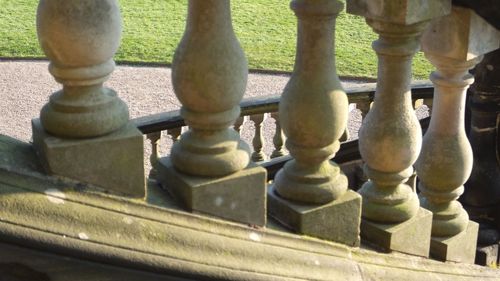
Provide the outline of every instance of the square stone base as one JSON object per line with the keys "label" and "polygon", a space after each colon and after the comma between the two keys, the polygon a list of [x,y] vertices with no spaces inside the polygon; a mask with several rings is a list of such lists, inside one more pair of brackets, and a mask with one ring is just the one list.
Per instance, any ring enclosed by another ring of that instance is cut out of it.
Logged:
{"label": "square stone base", "polygon": [[246,224],[261,226],[266,225],[266,189],[267,173],[265,169],[259,166],[251,165],[243,170],[227,176],[214,178],[208,177],[198,177],[182,174],[174,168],[169,158],[167,157],[159,159],[158,170],[158,177],[160,184],[167,189],[175,199],[179,200],[183,205],[191,211],[199,212]]}
{"label": "square stone base", "polygon": [[341,197],[325,205],[304,205],[281,198],[275,191],[271,185],[268,190],[268,208],[271,216],[284,225],[299,233],[356,247],[360,245],[360,239],[361,201],[361,196],[356,192],[349,190]]}
{"label": "square stone base", "polygon": [[469,221],[467,229],[456,235],[451,237],[432,237],[431,242],[431,255],[432,257],[442,261],[451,261],[465,263],[474,264],[475,259],[479,225],[473,221]]}
{"label": "square stone base", "polygon": [[140,131],[131,123],[118,131],[101,137],[86,139],[66,139],[53,136],[44,131],[39,119],[32,119],[33,145],[45,169],[48,173],[62,176],[100,187],[112,193],[138,198],[145,198],[144,156],[143,137]]}
{"label": "square stone base", "polygon": [[429,257],[432,222],[432,212],[424,209],[420,208],[417,214],[412,218],[404,222],[397,224],[382,224],[373,222],[363,219],[361,223],[361,237],[387,251],[395,251],[408,254],[426,257]]}

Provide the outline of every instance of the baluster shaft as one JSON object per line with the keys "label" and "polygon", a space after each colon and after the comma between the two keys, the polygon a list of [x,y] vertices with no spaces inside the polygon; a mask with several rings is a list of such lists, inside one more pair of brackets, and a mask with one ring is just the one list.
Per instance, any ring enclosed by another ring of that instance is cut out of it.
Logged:
{"label": "baluster shaft", "polygon": [[[63,84],[63,90],[52,95],[49,102],[43,108],[40,115],[41,122],[45,130],[55,136],[71,138],[86,138],[106,135],[123,127],[128,121],[129,116],[126,104],[118,98],[116,92],[107,88],[103,88],[103,84],[114,70],[115,64],[112,58],[120,43],[121,25],[117,2],[112,0],[101,1],[87,0],[78,2],[55,0],[40,0],[37,21],[38,30],[41,46],[50,60],[49,70],[56,80]],[[91,26],[88,22],[89,16],[94,22]],[[107,32],[98,32],[103,29]]]}
{"label": "baluster shaft", "polygon": [[75,1],[53,0],[40,0],[37,13],[37,29],[40,44],[50,61],[49,70],[57,82],[63,85],[62,90],[52,94],[48,103],[42,108],[39,119],[33,119],[33,142],[48,172],[64,176],[101,187],[109,191],[136,197],[145,197],[145,184],[143,146],[143,136],[129,120],[129,113],[126,105],[112,89],[102,87],[115,67],[113,57],[118,48],[121,35],[121,19],[117,0],[87,0]]}
{"label": "baluster shaft", "polygon": [[178,170],[187,174],[202,176],[224,176],[241,170],[248,165],[250,158],[250,148],[240,138],[234,130],[229,128],[240,115],[239,102],[242,98],[245,90],[248,70],[244,54],[233,32],[230,13],[229,0],[190,0],[189,4],[188,27],[174,57],[172,76],[175,92],[182,104],[181,114],[190,128],[188,132],[184,133],[180,141],[174,144],[171,154],[173,164]]}
{"label": "baluster shaft", "polygon": [[157,132],[153,133],[147,134],[146,138],[150,141],[151,147],[151,154],[149,160],[150,158],[151,170],[149,176],[151,178],[156,178],[157,174],[157,169],[158,161],[160,156],[159,151],[159,143],[161,139],[161,131]]}
{"label": "baluster shaft", "polygon": [[273,141],[274,149],[271,155],[271,159],[272,158],[280,157],[286,155],[285,149],[283,148],[284,144],[284,141],[285,137],[280,123],[279,114],[278,112],[273,112],[272,114],[271,112],[271,116],[275,121],[275,133],[273,137]]}
{"label": "baluster shaft", "polygon": [[256,162],[260,162],[266,160],[266,156],[262,150],[264,145],[264,138],[262,134],[263,130],[263,122],[265,119],[265,114],[256,114],[258,115],[254,115],[250,116],[250,120],[254,122],[255,130],[254,138],[253,138],[252,142],[254,151],[251,156],[252,161]]}
{"label": "baluster shaft", "polygon": [[[373,105],[365,119],[359,133],[359,145],[361,155],[366,164],[364,170],[370,180],[358,191],[363,197],[363,211],[362,236],[388,250],[395,250],[417,255],[427,256],[430,244],[430,233],[432,222],[432,213],[419,207],[418,195],[405,183],[412,176],[414,171],[412,166],[417,159],[421,147],[422,135],[419,122],[413,109],[411,96],[412,60],[419,47],[419,39],[431,19],[449,13],[451,6],[451,0],[430,0],[426,1],[416,0],[395,1],[389,0],[374,1],[368,0],[348,0],[350,12],[365,16],[367,22],[380,37],[372,45],[378,57],[378,68],[377,87]],[[398,231],[387,228],[388,224],[393,225]],[[415,244],[410,241],[420,241]]]}
{"label": "baluster shaft", "polygon": [[232,127],[240,115],[240,102],[245,92],[248,72],[246,58],[232,28],[230,0],[189,0],[187,24],[184,35],[175,53],[172,70],[172,79],[175,93],[182,104],[181,114],[189,128],[172,147],[170,157],[160,159],[159,172],[160,182],[178,199],[182,201],[189,209],[249,224],[262,226],[266,223],[265,206],[265,193],[266,173],[265,169],[250,164],[250,147],[240,139],[239,134]]}
{"label": "baluster shaft", "polygon": [[364,185],[360,192],[363,196],[363,217],[372,221],[387,223],[397,223],[405,221],[415,216],[419,209],[418,199],[409,186],[403,184],[413,173],[412,165],[416,161],[421,145],[421,131],[418,121],[411,104],[411,66],[412,58],[419,46],[418,37],[426,25],[418,24],[409,26],[403,25],[393,25],[377,21],[366,20],[381,37],[372,45],[379,57],[379,73],[377,89],[373,106],[365,119],[359,133],[361,156],[366,163],[365,171],[371,181]]}
{"label": "baluster shaft", "polygon": [[[322,0],[294,0],[290,4],[298,19],[298,28],[297,51],[294,72],[284,91],[279,108],[280,121],[287,139],[286,146],[293,157],[276,176],[272,190],[269,194],[271,215],[298,232],[351,245],[359,245],[360,196],[354,192],[347,190],[347,178],[336,163],[330,161],[340,147],[339,140],[346,128],[348,113],[348,100],[336,73],[334,55],[334,39],[335,21],[343,6],[342,1]],[[293,217],[300,217],[299,221]]]}

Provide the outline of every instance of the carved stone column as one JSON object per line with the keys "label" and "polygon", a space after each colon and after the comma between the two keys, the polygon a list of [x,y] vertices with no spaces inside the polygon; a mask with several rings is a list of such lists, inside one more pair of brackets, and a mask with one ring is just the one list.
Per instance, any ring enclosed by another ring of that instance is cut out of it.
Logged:
{"label": "carved stone column", "polygon": [[367,22],[380,37],[372,45],[379,58],[378,69],[378,82],[373,106],[364,121],[359,134],[361,155],[366,164],[364,170],[370,181],[364,184],[359,191],[363,198],[363,219],[361,227],[361,236],[386,249],[417,255],[428,256],[429,251],[432,214],[419,206],[419,201],[415,192],[405,183],[413,173],[413,164],[417,159],[421,146],[421,128],[412,106],[411,93],[411,66],[413,57],[420,47],[419,39],[431,19],[450,13],[451,0],[410,0],[400,1],[382,0],[378,1],[366,0],[348,0],[348,12],[364,16]]}
{"label": "carved stone column", "polygon": [[116,92],[102,86],[115,68],[113,56],[118,48],[121,34],[121,20],[117,0],[89,0],[75,1],[53,0],[41,0],[38,7],[37,18],[37,28],[39,41],[50,62],[49,71],[57,81],[63,84],[63,89],[53,94],[41,112],[40,119],[33,119],[33,138],[34,144],[48,172],[96,185],[111,191],[144,198],[145,190],[143,150],[143,136],[128,120],[129,116],[126,104],[118,98]]}
{"label": "carved stone column", "polygon": [[442,260],[449,260],[459,262],[474,263],[478,229],[478,224],[469,220],[468,214],[456,199],[463,193],[464,189],[463,185],[471,174],[473,159],[472,150],[465,133],[464,119],[466,95],[467,88],[473,83],[473,77],[468,71],[480,61],[482,55],[500,46],[498,32],[470,9],[454,7],[450,15],[434,21],[423,37],[422,48],[426,56],[437,69],[430,77],[435,86],[432,117],[429,128],[424,138],[422,150],[416,166],[418,177],[420,178],[419,189],[421,193],[421,206],[433,212],[433,219],[431,249],[431,255]]}
{"label": "carved stone column", "polygon": [[241,140],[238,133],[231,127],[240,114],[239,104],[245,92],[248,71],[246,59],[232,28],[229,0],[190,0],[189,4],[186,30],[174,56],[172,75],[173,84],[176,95],[182,104],[181,113],[190,129],[182,135],[180,140],[173,145],[170,157],[160,159],[159,172],[162,184],[191,210],[206,213],[249,224],[264,225],[266,220],[265,209],[265,192],[266,172],[262,167],[248,166],[250,161],[250,147]]}
{"label": "carved stone column", "polygon": [[285,164],[284,168],[275,176],[275,181],[268,194],[270,214],[284,224],[301,233],[354,246],[359,246],[359,231],[361,199],[355,192],[347,190],[348,184],[347,179],[338,166],[330,160],[340,148],[339,140],[346,129],[348,110],[348,100],[336,73],[334,54],[334,34],[336,18],[343,8],[343,2],[335,0],[295,0],[290,3],[298,19],[298,28],[297,51],[294,72],[284,91],[280,104],[279,111],[281,125],[287,138],[286,145],[294,159]]}

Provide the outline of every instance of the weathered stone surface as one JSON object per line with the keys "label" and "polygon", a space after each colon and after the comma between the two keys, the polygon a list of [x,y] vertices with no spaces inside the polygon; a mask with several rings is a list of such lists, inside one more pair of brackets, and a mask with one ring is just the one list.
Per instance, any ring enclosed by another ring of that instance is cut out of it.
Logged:
{"label": "weathered stone surface", "polygon": [[[36,157],[28,144],[11,141],[0,135],[0,155],[10,155],[0,158],[0,206],[1,210],[0,231],[0,260],[4,263],[22,264],[50,276],[50,281],[61,281],[74,280],[77,271],[78,281],[108,280],[113,281],[158,280],[170,274],[201,280],[250,280],[254,281],[287,280],[349,281],[368,280],[420,281],[427,280],[459,281],[498,280],[498,269],[459,263],[445,263],[425,258],[398,254],[383,254],[361,248],[352,248],[340,244],[288,233],[269,228],[258,229],[176,210],[157,186],[150,186],[150,195],[155,198],[155,203],[93,193],[82,192],[71,182],[55,180],[37,172]],[[26,164],[9,165],[12,158],[22,158]]]}
{"label": "weathered stone surface", "polygon": [[280,122],[284,132],[287,137],[286,146],[294,159],[286,164],[275,178],[275,190],[282,198],[307,204],[326,204],[342,196],[348,187],[347,179],[338,166],[330,160],[340,148],[339,140],[345,131],[348,114],[348,100],[336,72],[334,44],[334,35],[336,19],[343,8],[343,2],[336,0],[332,1],[324,0],[293,0],[290,5],[296,15],[298,22],[298,35],[294,71],[283,92],[279,107]]}
{"label": "weathered stone surface", "polygon": [[233,129],[229,128],[240,115],[239,103],[245,93],[248,71],[246,58],[233,30],[231,19],[230,0],[212,0],[196,1],[190,0],[188,9],[187,24],[184,35],[175,53],[172,68],[172,81],[176,96],[182,104],[181,114],[190,130],[183,134],[179,142],[175,143],[171,152],[171,160],[176,169],[186,174],[197,176],[225,176],[243,169],[247,166],[250,160],[250,149]]}
{"label": "weathered stone surface", "polygon": [[203,213],[251,225],[264,226],[266,223],[266,184],[267,174],[266,170],[259,166],[252,165],[238,172],[222,177],[199,177],[191,176],[181,173],[174,168],[169,157],[159,159],[158,172],[159,181],[176,199],[181,201],[189,210]]}
{"label": "weathered stone surface", "polygon": [[432,213],[422,208],[420,208],[417,214],[412,218],[402,223],[394,224],[386,224],[376,223],[363,219],[361,223],[361,236],[368,241],[377,245],[388,251],[395,251],[420,256],[429,257],[432,217]]}
{"label": "weathered stone surface", "polygon": [[394,23],[398,24],[407,25],[429,20],[448,14],[451,8],[451,0],[405,0],[401,1],[387,0],[347,0],[347,12],[375,20]]}
{"label": "weathered stone surface", "polygon": [[454,6],[451,14],[438,19],[431,24],[430,28],[426,30],[422,39],[422,49],[425,53],[430,54],[436,53],[442,56],[462,61],[468,61],[497,49],[500,47],[500,31],[495,28],[478,15],[471,9]]}
{"label": "weathered stone surface", "polygon": [[145,186],[143,144],[143,137],[140,131],[131,123],[120,130],[102,137],[87,139],[64,139],[53,136],[44,131],[39,119],[33,119],[32,123],[33,135],[33,144],[47,172],[98,186],[110,192],[140,198],[145,197]]}
{"label": "weathered stone surface", "polygon": [[451,237],[432,237],[431,242],[431,256],[442,261],[450,261],[473,264],[475,260],[476,246],[479,225],[475,222],[469,221],[467,228],[463,231],[456,235]]}
{"label": "weathered stone surface", "polygon": [[272,185],[268,190],[268,207],[270,215],[281,223],[299,233],[319,238],[337,242],[356,247],[360,245],[360,239],[359,235],[360,231],[359,227],[361,214],[361,196],[355,192],[350,190],[345,193],[339,198],[327,204],[321,205],[307,205],[296,202],[285,200],[278,195]]}

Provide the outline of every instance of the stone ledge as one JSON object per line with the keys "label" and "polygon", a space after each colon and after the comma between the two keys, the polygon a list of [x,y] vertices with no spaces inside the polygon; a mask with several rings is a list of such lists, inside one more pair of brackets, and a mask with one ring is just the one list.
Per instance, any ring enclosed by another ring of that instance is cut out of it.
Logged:
{"label": "stone ledge", "polygon": [[[98,193],[80,192],[74,185],[54,180],[31,169],[28,163],[34,158],[28,144],[13,141],[5,144],[0,135],[0,155],[9,155],[0,159],[0,244],[21,245],[27,249],[67,258],[83,259],[85,264],[93,263],[111,266],[127,273],[140,271],[149,276],[177,275],[195,279],[242,280],[331,280],[333,275],[339,280],[442,280],[458,281],[498,280],[499,271],[478,266],[464,264],[444,263],[423,258],[397,254],[382,254],[362,249],[351,248],[338,244],[266,228],[254,228],[180,211],[170,205],[157,186],[149,186],[148,201],[136,200]],[[24,168],[8,165],[3,159],[17,159],[27,162]],[[28,265],[46,268],[32,260],[24,260]],[[96,281],[80,275],[79,281]],[[116,276],[105,275],[114,281],[123,280]],[[51,281],[67,281],[54,277]],[[162,279],[144,279],[145,281]]]}

